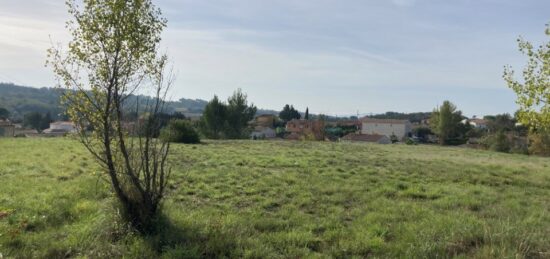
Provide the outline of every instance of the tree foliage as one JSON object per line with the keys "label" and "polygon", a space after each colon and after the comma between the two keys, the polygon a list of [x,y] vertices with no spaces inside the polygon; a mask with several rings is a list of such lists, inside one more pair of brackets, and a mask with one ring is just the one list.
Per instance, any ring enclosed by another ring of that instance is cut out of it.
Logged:
{"label": "tree foliage", "polygon": [[[160,124],[155,115],[163,112],[165,95],[172,80],[165,75],[166,55],[158,55],[158,47],[166,21],[161,15],[160,9],[156,8],[150,0],[83,0],[80,6],[75,0],[68,0],[66,4],[73,19],[66,24],[73,38],[68,45],[68,50],[63,50],[61,46],[53,47],[48,51],[48,63],[53,69],[58,78],[61,88],[68,89],[62,98],[70,118],[77,126],[81,141],[104,169],[105,175],[121,205],[123,215],[130,224],[142,233],[150,231],[164,195],[170,170],[166,163],[170,145],[155,138],[150,134],[133,138],[128,137],[129,126],[142,127],[138,121],[131,125],[124,121],[123,112],[134,109],[137,114],[148,113],[153,120],[145,124],[149,133],[156,131]],[[130,102],[128,97],[137,92],[150,93],[154,96],[145,103],[141,103],[136,99]],[[94,132],[85,131],[91,127]]]}
{"label": "tree foliage", "polygon": [[40,132],[44,130],[49,128],[51,122],[53,121],[49,112],[44,115],[38,112],[31,112],[26,114],[25,114],[23,118],[23,126],[29,128],[34,129]]}
{"label": "tree foliage", "polygon": [[208,138],[215,139],[219,139],[224,137],[223,132],[225,125],[227,114],[227,108],[225,104],[219,100],[216,94],[211,101],[209,101],[204,110],[201,121],[201,129],[204,135]]}
{"label": "tree foliage", "polygon": [[442,105],[438,108],[433,111],[430,120],[430,126],[433,132],[437,134],[439,141],[441,145],[458,144],[464,136],[465,132],[468,130],[467,125],[464,125],[460,122],[463,118],[461,111],[457,110],[456,106],[449,101],[444,101]]}
{"label": "tree foliage", "polygon": [[10,112],[6,109],[2,107],[0,107],[0,119],[3,119],[4,120],[9,118],[10,114]]}
{"label": "tree foliage", "polygon": [[507,153],[510,152],[510,151],[512,147],[512,143],[508,136],[503,129],[493,134],[486,136],[482,141],[482,146],[483,144],[486,148],[494,151]]}
{"label": "tree foliage", "polygon": [[227,105],[227,119],[225,133],[226,137],[230,139],[235,139],[244,138],[248,137],[248,133],[250,133],[246,130],[248,127],[248,122],[252,120],[257,112],[257,108],[252,104],[249,105],[247,99],[247,94],[242,93],[241,89],[237,89],[233,94],[228,100]]}
{"label": "tree foliage", "polygon": [[[170,121],[174,120],[178,120],[185,119],[185,116],[181,113],[178,112],[170,114],[165,112],[160,112],[156,114],[144,114],[140,117],[134,117],[137,119],[142,119],[143,124],[139,127],[139,133],[143,136],[149,135],[155,138],[159,137],[162,129],[169,125]],[[124,119],[131,122],[135,115],[131,114],[133,115],[127,116],[129,115],[123,116]]]}
{"label": "tree foliage", "polygon": [[537,131],[538,132],[532,131],[530,132],[528,138],[529,136],[529,146],[528,148],[529,154],[541,156],[550,156],[550,133],[541,130]]}
{"label": "tree foliage", "polygon": [[505,113],[506,114],[498,114],[494,116],[485,116],[484,119],[488,121],[487,125],[489,132],[497,132],[502,131],[506,132],[513,131],[515,127],[515,121],[513,117],[509,114]]}
{"label": "tree foliage", "polygon": [[198,133],[190,121],[182,119],[177,119],[169,122],[166,128],[162,128],[161,138],[168,142],[192,144],[200,143],[200,138]]}
{"label": "tree foliage", "polygon": [[382,114],[378,114],[370,116],[368,117],[379,119],[391,119],[404,120],[408,120],[412,123],[418,123],[422,122],[422,121],[430,118],[431,114],[430,112],[424,112],[408,113],[390,112],[392,111]]}
{"label": "tree foliage", "polygon": [[300,119],[301,117],[300,113],[291,105],[286,104],[283,108],[283,109],[279,114],[279,118],[286,122],[287,122],[293,119]]}
{"label": "tree foliage", "polygon": [[25,114],[23,118],[23,126],[29,128],[34,129],[38,131],[42,131],[44,129],[40,126],[42,126],[42,115],[38,112],[31,112],[26,114]]}
{"label": "tree foliage", "polygon": [[[517,97],[516,101],[520,108],[517,114],[519,121],[533,129],[538,129],[546,131],[550,130],[550,41],[546,42],[536,49],[533,44],[521,38],[518,39],[519,50],[528,57],[527,66],[523,70],[523,80],[520,81],[516,79],[514,70],[509,66],[505,67],[503,76],[509,87],[515,91]],[[545,32],[546,36],[550,37],[550,23],[546,28]]]}
{"label": "tree foliage", "polygon": [[418,138],[423,142],[427,142],[429,137],[429,135],[431,135],[433,134],[432,130],[428,127],[422,127],[419,127],[412,129],[412,134]]}
{"label": "tree foliage", "polygon": [[249,105],[247,99],[247,95],[242,92],[241,89],[237,89],[232,96],[228,98],[227,103],[220,101],[216,95],[206,106],[201,121],[201,131],[206,137],[214,139],[220,139],[222,138],[233,139],[248,138],[248,122],[253,119],[258,109],[252,104]]}
{"label": "tree foliage", "polygon": [[41,119],[40,124],[41,129],[48,129],[49,127],[51,122],[53,122],[53,120],[51,115],[48,111]]}

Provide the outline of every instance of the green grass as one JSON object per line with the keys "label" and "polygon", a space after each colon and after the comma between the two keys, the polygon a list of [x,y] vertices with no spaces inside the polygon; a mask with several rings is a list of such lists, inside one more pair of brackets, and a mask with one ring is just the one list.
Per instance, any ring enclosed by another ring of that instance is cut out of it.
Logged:
{"label": "green grass", "polygon": [[397,258],[550,258],[550,159],[504,154],[467,149],[427,146],[382,145],[306,142],[218,141],[200,145],[173,145],[171,160],[173,171],[168,197],[164,205],[164,215],[159,221],[159,235],[142,237],[127,230],[119,220],[107,182],[99,178],[100,171],[89,154],[75,141],[67,139],[0,139],[0,253],[9,258],[111,257],[145,258],[192,258],[217,257],[278,258],[361,258],[366,257]]}

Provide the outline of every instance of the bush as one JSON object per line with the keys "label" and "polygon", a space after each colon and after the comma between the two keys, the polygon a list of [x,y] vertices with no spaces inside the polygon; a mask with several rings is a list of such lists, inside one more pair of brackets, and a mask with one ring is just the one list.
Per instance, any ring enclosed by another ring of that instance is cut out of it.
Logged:
{"label": "bush", "polygon": [[285,127],[278,127],[274,130],[276,130],[276,136],[280,138],[284,138],[287,133]]}
{"label": "bush", "polygon": [[422,126],[423,127],[420,127],[412,129],[412,135],[417,137],[419,140],[419,141],[424,143],[428,142],[429,136],[434,134],[430,128]]}
{"label": "bush", "polygon": [[486,148],[490,150],[500,152],[509,153],[512,148],[512,144],[508,136],[502,131],[499,132],[491,135],[489,135],[482,140],[482,145]]}
{"label": "bush", "polygon": [[418,143],[412,139],[410,138],[409,137],[406,141],[406,144],[409,145],[417,145]]}
{"label": "bush", "polygon": [[493,143],[491,143],[490,148],[492,150],[499,152],[503,152],[507,153],[510,152],[511,147],[511,143],[508,137],[505,133],[501,131],[501,132],[495,134],[494,137]]}
{"label": "bush", "polygon": [[198,133],[190,122],[190,121],[179,119],[177,120],[173,120],[162,130],[161,137],[164,141],[170,142],[179,143],[193,144],[200,143],[200,138]]}
{"label": "bush", "polygon": [[312,133],[306,133],[301,136],[300,140],[305,141],[315,141],[317,140],[316,136]]}
{"label": "bush", "polygon": [[550,134],[543,132],[530,132],[529,135],[529,153],[535,155],[546,156],[550,156]]}

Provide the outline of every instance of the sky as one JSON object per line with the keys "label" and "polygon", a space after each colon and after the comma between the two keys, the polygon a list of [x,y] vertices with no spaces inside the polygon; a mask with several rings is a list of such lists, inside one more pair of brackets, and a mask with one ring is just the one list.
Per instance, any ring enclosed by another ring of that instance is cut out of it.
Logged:
{"label": "sky", "polygon": [[[163,10],[163,14],[168,20],[168,26],[163,34],[162,50],[168,54],[176,74],[176,80],[171,93],[172,99],[187,98],[210,100],[215,94],[224,99],[239,87],[248,94],[248,99],[260,108],[279,110],[288,103],[303,111],[308,107],[311,113],[321,113],[329,115],[362,115],[390,111],[405,112],[430,111],[445,100],[451,100],[467,116],[503,113],[513,113],[516,109],[515,96],[502,79],[503,66],[510,65],[520,72],[527,59],[518,50],[516,39],[520,36],[538,45],[549,39],[544,34],[545,24],[550,23],[550,0],[290,0],[155,0],[155,4]],[[64,26],[69,17],[62,0],[0,0],[0,81],[35,87],[56,86],[52,70],[45,67],[46,49],[53,44],[65,44],[71,39]]]}

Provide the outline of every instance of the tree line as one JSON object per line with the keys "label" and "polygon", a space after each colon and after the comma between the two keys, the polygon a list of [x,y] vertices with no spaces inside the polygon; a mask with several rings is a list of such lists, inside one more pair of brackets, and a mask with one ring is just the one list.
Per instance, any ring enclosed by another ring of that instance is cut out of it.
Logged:
{"label": "tree line", "polygon": [[237,89],[227,100],[227,102],[223,102],[216,96],[206,105],[199,126],[201,131],[205,137],[213,139],[222,139],[220,138],[232,139],[247,138],[250,132],[247,123],[253,119],[257,111],[257,107],[252,104],[248,104],[247,95],[243,93],[241,89]]}

